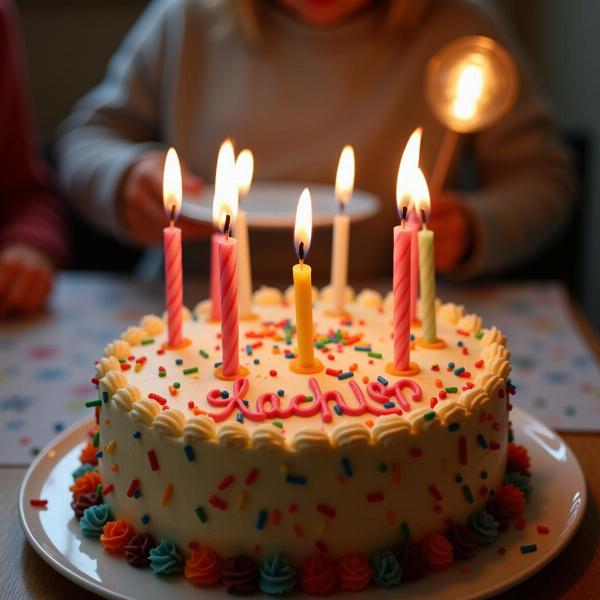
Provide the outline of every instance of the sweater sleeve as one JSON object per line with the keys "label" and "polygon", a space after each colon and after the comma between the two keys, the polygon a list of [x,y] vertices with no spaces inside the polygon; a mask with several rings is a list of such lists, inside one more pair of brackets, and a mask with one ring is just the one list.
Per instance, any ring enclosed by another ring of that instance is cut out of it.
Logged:
{"label": "sweater sleeve", "polygon": [[173,2],[169,0],[154,0],[129,33],[109,64],[105,78],[100,85],[85,96],[77,103],[71,115],[62,125],[57,150],[61,185],[79,212],[96,226],[126,238],[127,234],[120,218],[117,202],[123,177],[132,164],[146,151],[160,147],[159,116],[160,90],[165,50],[166,13]]}
{"label": "sweater sleeve", "polygon": [[63,213],[60,201],[54,193],[50,173],[40,157],[35,144],[30,119],[23,64],[16,20],[11,3],[7,0],[0,0],[0,100],[0,204],[2,211],[0,222],[0,246],[13,242],[23,242],[34,246],[45,252],[57,266],[63,265],[67,258],[67,247]]}
{"label": "sweater sleeve", "polygon": [[474,250],[467,262],[459,267],[454,274],[460,278],[502,271],[538,253],[559,231],[566,222],[573,206],[575,185],[568,154],[559,141],[553,126],[549,111],[538,94],[522,52],[500,19],[493,19],[486,13],[480,12],[483,34],[495,38],[508,47],[514,57],[519,69],[520,92],[514,107],[493,126],[472,136],[472,141],[479,178],[480,189],[465,197],[464,204],[474,228]]}

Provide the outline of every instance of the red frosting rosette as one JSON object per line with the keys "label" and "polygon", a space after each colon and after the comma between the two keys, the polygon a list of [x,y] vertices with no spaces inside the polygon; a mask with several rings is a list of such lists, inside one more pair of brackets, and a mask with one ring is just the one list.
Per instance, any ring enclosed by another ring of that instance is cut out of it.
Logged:
{"label": "red frosting rosette", "polygon": [[216,553],[206,548],[200,548],[192,552],[185,562],[184,571],[185,576],[192,584],[202,587],[208,587],[213,586],[220,581],[222,569],[221,564],[221,560]]}
{"label": "red frosting rosette", "polygon": [[299,577],[300,585],[303,591],[309,594],[316,595],[327,595],[333,592],[337,586],[338,578],[338,570],[336,562],[331,558],[319,555],[306,559],[303,564]]}
{"label": "red frosting rosette", "polygon": [[421,545],[424,556],[430,569],[435,571],[442,570],[450,566],[453,562],[453,549],[451,544],[443,535],[437,534],[431,534],[424,539]]}
{"label": "red frosting rosette", "polygon": [[85,473],[76,479],[69,489],[72,491],[73,499],[77,498],[80,495],[85,493],[96,492],[98,486],[101,482],[100,476],[94,470],[89,472]]}
{"label": "red frosting rosette", "polygon": [[129,523],[122,518],[117,520],[108,522],[104,525],[100,540],[106,551],[115,554],[124,554],[126,547],[135,534],[135,531]]}
{"label": "red frosting rosette", "polygon": [[88,463],[94,465],[94,466],[98,464],[98,459],[95,453],[99,450],[90,442],[82,449],[79,458],[82,464]]}
{"label": "red frosting rosette", "polygon": [[509,443],[507,451],[507,464],[506,469],[507,473],[517,472],[525,475],[529,475],[530,463],[530,458],[527,449],[523,446],[511,443]]}
{"label": "red frosting rosette", "polygon": [[361,591],[367,587],[373,574],[373,570],[369,562],[362,553],[356,553],[345,556],[340,559],[338,564],[340,589],[347,591]]}
{"label": "red frosting rosette", "polygon": [[499,522],[501,528],[506,529],[510,520],[520,515],[524,511],[526,502],[523,492],[513,484],[508,484],[500,487],[496,492],[495,496],[490,498],[485,509]]}

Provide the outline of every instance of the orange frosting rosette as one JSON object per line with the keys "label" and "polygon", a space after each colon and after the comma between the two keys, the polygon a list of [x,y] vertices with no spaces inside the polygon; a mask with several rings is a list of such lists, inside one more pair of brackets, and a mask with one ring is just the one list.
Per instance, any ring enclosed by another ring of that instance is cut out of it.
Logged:
{"label": "orange frosting rosette", "polygon": [[90,441],[82,450],[80,454],[79,458],[82,464],[86,464],[87,463],[91,464],[95,466],[99,463],[96,454],[98,450]]}
{"label": "orange frosting rosette", "polygon": [[73,497],[75,499],[81,494],[85,493],[96,492],[98,486],[101,482],[99,474],[93,470],[89,472],[85,473],[76,479],[69,489],[72,491]]}
{"label": "orange frosting rosette", "polygon": [[209,587],[218,583],[221,576],[221,561],[216,553],[206,548],[195,549],[185,562],[184,571],[185,576],[193,585],[204,587]]}
{"label": "orange frosting rosette", "polygon": [[125,554],[125,548],[135,534],[135,531],[129,523],[123,519],[118,519],[115,521],[110,521],[105,524],[100,539],[106,551],[115,554]]}

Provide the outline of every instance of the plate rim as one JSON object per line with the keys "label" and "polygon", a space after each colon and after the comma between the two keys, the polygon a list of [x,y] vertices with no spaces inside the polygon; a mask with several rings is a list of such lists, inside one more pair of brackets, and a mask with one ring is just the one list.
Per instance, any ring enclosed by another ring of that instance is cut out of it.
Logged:
{"label": "plate rim", "polygon": [[[70,563],[70,568],[58,560],[52,551],[47,550],[34,535],[27,518],[26,511],[28,504],[25,494],[34,474],[49,452],[68,442],[69,438],[80,430],[93,424],[93,420],[88,417],[79,420],[63,431],[42,449],[29,466],[19,486],[18,501],[18,511],[19,521],[28,542],[42,560],[72,582],[109,600],[135,600],[135,597],[122,594],[102,586]],[[461,600],[480,600],[496,595],[514,587],[534,575],[551,562],[572,540],[579,528],[586,512],[588,499],[587,481],[577,457],[569,445],[558,432],[551,429],[539,420],[518,407],[513,407],[513,421],[515,414],[521,419],[534,423],[561,440],[565,447],[567,456],[573,461],[576,468],[572,472],[581,483],[581,508],[563,536],[559,537],[547,547],[538,560],[510,577],[505,581],[461,598]]]}

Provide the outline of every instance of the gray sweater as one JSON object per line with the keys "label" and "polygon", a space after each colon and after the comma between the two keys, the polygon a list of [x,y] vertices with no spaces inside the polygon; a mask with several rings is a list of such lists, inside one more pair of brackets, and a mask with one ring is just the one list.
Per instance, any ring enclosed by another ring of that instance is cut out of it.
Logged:
{"label": "gray sweater", "polygon": [[[375,217],[352,227],[350,277],[371,277],[390,273],[392,225],[398,222],[394,196],[398,162],[409,134],[419,124],[424,130],[421,166],[429,174],[444,133],[423,99],[424,71],[429,58],[445,43],[461,35],[483,34],[497,39],[521,56],[505,27],[482,6],[467,0],[436,0],[413,35],[386,32],[381,25],[384,2],[336,28],[318,29],[299,22],[267,0],[262,1],[263,44],[250,45],[237,21],[222,4],[203,0],[156,0],[151,3],[111,61],[104,81],[80,101],[63,127],[58,147],[60,178],[67,193],[90,220],[123,236],[124,232],[115,208],[123,175],[140,154],[157,145],[173,145],[192,170],[209,181],[213,179],[218,146],[227,135],[234,138],[238,148],[251,147],[257,163],[256,179],[332,183],[341,146],[350,142],[355,148],[357,159],[357,185],[383,198],[383,210]],[[555,234],[571,208],[573,184],[567,158],[552,130],[551,122],[526,69],[520,60],[521,93],[512,111],[492,127],[467,138],[478,168],[478,191],[463,195],[476,230],[473,255],[456,272],[460,276],[497,272],[535,253]],[[285,277],[292,262],[291,231],[251,231],[252,256],[255,284]],[[313,238],[310,260],[318,280],[325,281],[329,274],[330,232],[318,229]],[[208,269],[206,243],[194,252],[194,263]]]}

